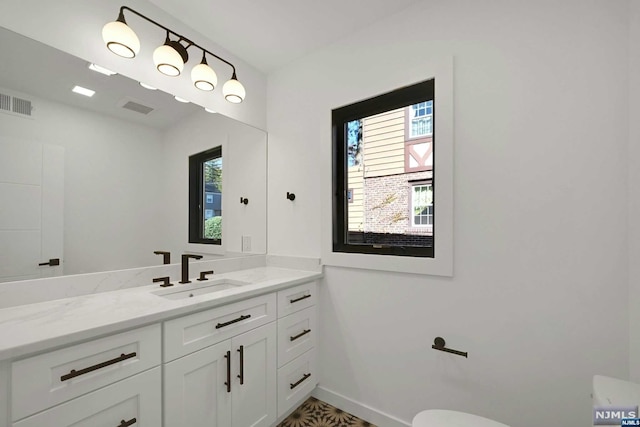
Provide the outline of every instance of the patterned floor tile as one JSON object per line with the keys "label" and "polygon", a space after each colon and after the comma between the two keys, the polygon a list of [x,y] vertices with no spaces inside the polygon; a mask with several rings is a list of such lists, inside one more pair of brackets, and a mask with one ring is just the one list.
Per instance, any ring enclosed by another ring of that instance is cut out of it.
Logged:
{"label": "patterned floor tile", "polygon": [[280,423],[278,427],[375,427],[375,426],[344,411],[315,398],[311,397],[296,409],[290,416]]}

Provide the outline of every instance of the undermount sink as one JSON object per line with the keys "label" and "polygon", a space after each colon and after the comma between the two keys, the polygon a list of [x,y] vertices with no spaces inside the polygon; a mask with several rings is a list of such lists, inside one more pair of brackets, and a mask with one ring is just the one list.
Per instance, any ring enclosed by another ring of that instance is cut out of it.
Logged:
{"label": "undermount sink", "polygon": [[184,285],[176,284],[172,287],[151,293],[158,296],[169,299],[180,299],[189,298],[206,294],[225,290],[249,284],[248,282],[224,278],[222,279],[216,279],[203,282],[196,282]]}

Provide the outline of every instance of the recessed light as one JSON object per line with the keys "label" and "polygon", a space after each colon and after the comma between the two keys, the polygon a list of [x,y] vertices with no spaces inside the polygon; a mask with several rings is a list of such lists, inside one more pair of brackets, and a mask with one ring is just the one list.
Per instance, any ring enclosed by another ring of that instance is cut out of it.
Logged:
{"label": "recessed light", "polygon": [[140,86],[141,86],[146,89],[151,90],[157,90],[157,88],[142,82],[139,82]]}
{"label": "recessed light", "polygon": [[79,86],[75,86],[72,90],[74,92],[88,97],[92,97],[95,93],[95,91]]}
{"label": "recessed light", "polygon": [[206,112],[214,114],[218,112],[211,109],[205,107],[204,109]]}
{"label": "recessed light", "polygon": [[93,63],[90,63],[88,67],[89,69],[108,76],[116,75],[117,73],[106,68],[100,66]]}
{"label": "recessed light", "polygon": [[183,98],[176,96],[174,96],[175,99],[180,102],[185,103],[189,103],[189,101]]}

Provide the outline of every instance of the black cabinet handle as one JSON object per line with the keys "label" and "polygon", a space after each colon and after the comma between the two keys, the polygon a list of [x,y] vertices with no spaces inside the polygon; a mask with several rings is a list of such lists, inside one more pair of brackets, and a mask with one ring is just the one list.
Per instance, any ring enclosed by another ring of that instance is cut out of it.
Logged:
{"label": "black cabinet handle", "polygon": [[47,262],[37,264],[40,266],[56,266],[60,265],[60,260],[57,258],[53,258],[55,259],[49,259],[49,261]]}
{"label": "black cabinet handle", "polygon": [[311,294],[310,294],[294,299],[290,300],[290,303],[295,303],[300,301],[311,297]]}
{"label": "black cabinet handle", "polygon": [[230,321],[222,323],[218,323],[215,328],[218,329],[222,328],[235,323],[245,320],[251,317],[251,315],[241,315],[240,317]]}
{"label": "black cabinet handle", "polygon": [[121,423],[116,427],[128,427],[136,423],[137,422],[137,418],[133,418],[129,421],[121,420]]}
{"label": "black cabinet handle", "polygon": [[227,381],[224,383],[227,387],[227,393],[231,392],[231,352],[229,351],[228,350],[224,357],[227,359]]}
{"label": "black cabinet handle", "polygon": [[304,381],[311,376],[311,373],[307,373],[309,374],[304,374],[302,378],[296,382],[294,383],[290,383],[290,389],[293,389],[299,385]]}
{"label": "black cabinet handle", "polygon": [[72,370],[67,374],[60,377],[60,381],[65,381],[85,374],[125,360],[135,357],[138,353],[134,352],[128,354],[121,354],[121,356],[86,368],[79,370]]}
{"label": "black cabinet handle", "polygon": [[305,330],[301,333],[295,336],[291,336],[290,339],[290,341],[294,341],[311,332],[311,330],[309,329],[307,330]]}
{"label": "black cabinet handle", "polygon": [[237,351],[240,353],[240,374],[237,376],[240,380],[240,384],[243,385],[244,383],[244,347],[241,345]]}

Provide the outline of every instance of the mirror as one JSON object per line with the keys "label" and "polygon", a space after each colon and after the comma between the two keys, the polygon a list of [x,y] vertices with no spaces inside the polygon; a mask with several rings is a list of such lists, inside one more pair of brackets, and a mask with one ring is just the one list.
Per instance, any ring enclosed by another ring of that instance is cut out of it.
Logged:
{"label": "mirror", "polygon": [[[200,106],[176,101],[171,94],[143,88],[135,81],[121,75],[107,76],[91,70],[85,61],[0,27],[0,126],[0,282],[68,274],[78,274],[159,265],[164,259],[153,251],[171,251],[171,263],[178,263],[183,252],[200,253],[208,257],[237,256],[266,253],[266,160],[267,136],[265,132],[221,115],[208,113]],[[222,180],[222,245],[194,245],[188,243],[188,156],[221,146],[224,165]],[[96,91],[91,98],[71,92],[76,84]]]}

